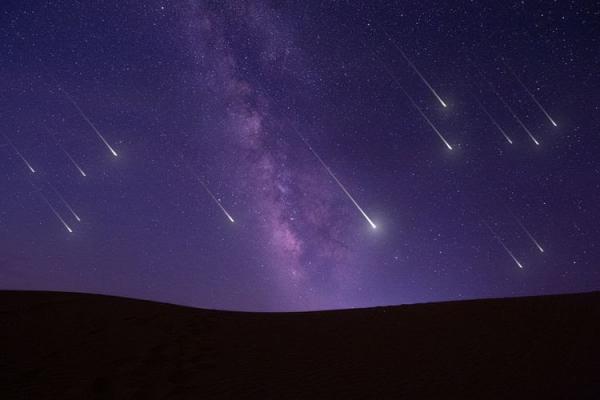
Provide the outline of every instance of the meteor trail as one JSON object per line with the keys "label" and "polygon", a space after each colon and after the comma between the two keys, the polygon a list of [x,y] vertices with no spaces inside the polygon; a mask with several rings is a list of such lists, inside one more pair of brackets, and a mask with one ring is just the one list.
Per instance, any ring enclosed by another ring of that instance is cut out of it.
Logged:
{"label": "meteor trail", "polygon": [[385,35],[387,36],[390,41],[396,48],[400,53],[404,59],[420,78],[423,82],[429,89],[431,92],[444,108],[448,107],[446,104],[437,93],[426,79],[417,68],[413,62],[407,57],[406,53],[402,50],[388,33],[384,30]]}
{"label": "meteor trail", "polygon": [[18,156],[20,158],[30,171],[32,173],[36,173],[36,171],[27,160],[20,152],[8,137],[5,133],[3,136],[6,141],[9,145],[15,152]]}
{"label": "meteor trail", "polygon": [[524,225],[517,216],[511,213],[518,224],[531,240],[541,253],[544,253],[544,250],[537,240],[534,237],[531,233]]}
{"label": "meteor trail", "polygon": [[53,185],[48,182],[48,186],[50,187],[63,203],[71,213],[78,222],[81,222],[81,220],[79,216],[78,216],[70,205],[58,191]]}
{"label": "meteor trail", "polygon": [[235,222],[231,215],[228,212],[221,203],[207,186],[203,181],[197,178],[198,181],[214,201],[219,207],[229,220],[229,221],[233,223]]}
{"label": "meteor trail", "polygon": [[508,142],[509,144],[513,144],[513,142],[509,136],[508,136],[504,130],[495,119],[489,112],[487,109],[475,95],[473,95],[474,98],[477,103],[482,111],[483,111],[494,125],[500,132]]}
{"label": "meteor trail", "polygon": [[72,163],[82,176],[84,177],[88,176],[86,174],[78,164],[73,158],[60,143],[56,138],[54,134],[51,133],[49,129],[45,126],[44,127],[49,134],[54,138],[57,145]]}
{"label": "meteor trail", "polygon": [[523,269],[523,266],[509,249],[491,227],[487,222],[483,221],[486,226],[494,237],[509,255],[517,265],[519,268]]}
{"label": "meteor trail", "polygon": [[182,156],[180,154],[179,157],[184,165],[186,165],[188,170],[192,175],[201,185],[216,204],[221,210],[230,222],[234,223],[235,221],[228,211],[224,207],[219,200],[208,187],[203,181],[188,164],[184,161]]}
{"label": "meteor trail", "polygon": [[440,132],[417,104],[403,87],[400,83],[399,80],[379,57],[377,54],[373,53],[387,73],[391,78],[397,85],[409,100],[413,106],[420,114],[430,126],[449,150],[453,150],[452,146],[448,142],[445,138]]}
{"label": "meteor trail", "polygon": [[91,127],[98,137],[110,151],[115,158],[119,155],[116,152],[107,141],[79,106],[71,95],[63,88],[57,84],[58,88],[62,91],[75,108],[77,109],[80,115],[88,124]]}
{"label": "meteor trail", "polygon": [[373,229],[377,228],[376,224],[373,222],[352,196],[327,165],[315,151],[306,139],[302,136],[298,130],[294,126],[294,130],[301,140],[305,143],[308,148],[321,164],[331,177],[350,200],[362,215],[367,221]]}
{"label": "meteor trail", "polygon": [[66,222],[43,194],[40,190],[37,190],[37,192],[44,201],[49,207],[51,210],[69,233],[73,232],[69,225]]}
{"label": "meteor trail", "polygon": [[[496,89],[489,80],[484,78],[484,80],[502,103],[506,107],[513,117],[525,131],[534,143],[535,145],[539,146],[540,144],[538,141],[513,110],[500,95]],[[480,73],[483,76],[484,75]]]}
{"label": "meteor trail", "polygon": [[557,124],[545,109],[536,98],[510,66],[506,62],[502,57],[502,61],[507,70],[511,73],[521,86],[527,93],[538,107],[542,111],[553,126],[557,128]]}

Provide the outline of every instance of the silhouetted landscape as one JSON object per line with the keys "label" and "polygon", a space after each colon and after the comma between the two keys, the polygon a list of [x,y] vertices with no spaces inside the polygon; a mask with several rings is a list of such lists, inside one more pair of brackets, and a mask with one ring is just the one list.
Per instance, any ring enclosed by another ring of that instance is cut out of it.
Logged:
{"label": "silhouetted landscape", "polygon": [[1,399],[81,399],[110,398],[138,399],[263,398],[413,398],[417,397],[520,398],[598,398],[600,391],[600,293],[469,301],[332,311],[292,313],[249,313],[206,310],[124,298],[88,294],[4,291],[0,293],[2,382],[0,392]]}

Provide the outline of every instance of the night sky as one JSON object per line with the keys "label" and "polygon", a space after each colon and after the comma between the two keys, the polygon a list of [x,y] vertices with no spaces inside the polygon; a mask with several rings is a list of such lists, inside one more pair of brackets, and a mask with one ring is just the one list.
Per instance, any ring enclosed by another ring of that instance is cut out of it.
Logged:
{"label": "night sky", "polygon": [[247,310],[306,310],[599,290],[600,280],[600,7],[581,1],[458,2],[436,1],[359,2],[213,1],[14,1],[3,1],[0,10],[0,284],[1,289],[56,290],[111,294],[211,308]]}

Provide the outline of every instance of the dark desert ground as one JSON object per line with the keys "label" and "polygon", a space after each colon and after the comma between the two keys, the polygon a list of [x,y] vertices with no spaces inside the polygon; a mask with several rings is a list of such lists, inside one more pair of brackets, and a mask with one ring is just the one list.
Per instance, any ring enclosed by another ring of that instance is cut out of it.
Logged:
{"label": "dark desert ground", "polygon": [[295,313],[247,313],[198,309],[146,301],[98,295],[65,293],[0,291],[2,399],[81,399],[110,398],[136,399],[267,398],[525,398],[600,398],[600,292],[581,294],[412,305],[349,310]]}

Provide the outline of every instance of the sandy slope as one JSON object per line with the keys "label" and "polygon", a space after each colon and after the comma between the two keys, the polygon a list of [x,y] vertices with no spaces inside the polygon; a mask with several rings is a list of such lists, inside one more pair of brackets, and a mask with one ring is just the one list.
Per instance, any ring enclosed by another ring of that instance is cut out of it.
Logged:
{"label": "sandy slope", "polygon": [[71,399],[122,398],[142,399],[269,398],[417,398],[522,398],[600,398],[600,293],[529,298],[460,302],[312,313],[270,314],[211,311],[128,299],[93,295],[38,292],[0,292],[0,399]]}

